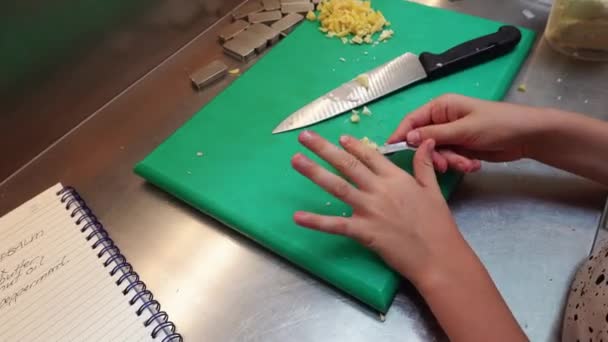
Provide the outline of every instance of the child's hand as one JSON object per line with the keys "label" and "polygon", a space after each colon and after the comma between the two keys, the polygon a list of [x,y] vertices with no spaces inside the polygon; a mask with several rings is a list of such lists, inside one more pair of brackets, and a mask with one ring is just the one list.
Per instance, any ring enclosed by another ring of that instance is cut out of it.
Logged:
{"label": "child's hand", "polygon": [[462,172],[470,172],[477,171],[481,165],[479,160],[498,162],[511,161],[527,157],[527,150],[531,139],[543,124],[545,118],[541,109],[510,104],[484,101],[457,95],[450,94],[439,97],[405,117],[399,126],[389,139],[389,143],[407,140],[411,145],[417,145],[427,139],[434,139],[441,149],[432,156],[436,168],[440,171],[445,172],[448,166]]}
{"label": "child's hand", "polygon": [[435,143],[431,139],[422,143],[414,158],[415,178],[399,168],[381,154],[352,137],[341,137],[340,142],[344,150],[330,143],[313,132],[302,132],[299,138],[301,143],[333,166],[354,183],[355,187],[341,177],[332,173],[300,154],[293,156],[292,163],[294,168],[337,198],[353,207],[353,217],[327,216],[298,211],[294,216],[295,223],[309,228],[350,237],[375,251],[390,265],[417,285],[436,274],[449,272],[457,266],[447,264],[457,255],[471,252],[456,226],[436,180],[431,158]]}
{"label": "child's hand", "polygon": [[355,239],[374,250],[391,266],[412,282],[423,296],[450,339],[454,341],[526,341],[525,336],[502,299],[486,270],[461,235],[441,194],[435,175],[431,158],[435,142],[429,139],[422,142],[414,158],[414,177],[403,171],[379,153],[352,137],[341,137],[340,142],[343,150],[311,132],[303,132],[300,136],[300,142],[329,163],[352,181],[356,186],[323,168],[301,154],[295,155],[292,160],[294,168],[333,195],[353,207],[353,217],[327,216],[297,211],[293,218],[298,225],[330,233],[344,235]]}

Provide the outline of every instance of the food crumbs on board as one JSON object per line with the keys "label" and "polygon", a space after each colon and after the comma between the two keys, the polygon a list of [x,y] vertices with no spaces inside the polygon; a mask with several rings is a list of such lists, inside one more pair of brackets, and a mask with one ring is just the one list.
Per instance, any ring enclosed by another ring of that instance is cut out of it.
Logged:
{"label": "food crumbs on board", "polygon": [[345,211],[344,213],[343,211],[342,216],[344,216],[345,218],[346,215]]}
{"label": "food crumbs on board", "polygon": [[339,60],[343,62],[346,62],[346,59],[344,57],[340,57]]}
{"label": "food crumbs on board", "polygon": [[523,83],[519,85],[517,89],[520,92],[525,92],[527,91],[527,87],[525,83],[524,85]]}
{"label": "food crumbs on board", "polygon": [[328,31],[328,29],[323,27],[319,27],[319,30],[322,32],[327,33]]}
{"label": "food crumbs on board", "polygon": [[366,88],[367,89],[369,89],[369,76],[366,74],[360,74],[362,75],[358,75],[355,80],[360,85]]}
{"label": "food crumbs on board", "polygon": [[196,153],[197,158],[198,157],[202,157],[203,156],[203,152],[200,152],[200,151]]}
{"label": "food crumbs on board", "polygon": [[368,55],[368,52],[366,51],[363,52],[364,55]]}
{"label": "food crumbs on board", "polygon": [[240,73],[240,69],[238,68],[234,68],[236,69],[232,69],[227,72],[232,75],[236,75]]}
{"label": "food crumbs on board", "polygon": [[353,123],[359,123],[360,121],[360,116],[358,114],[354,113],[353,113],[350,118],[350,121]]}
{"label": "food crumbs on board", "polygon": [[327,203],[326,201],[326,206],[331,206],[332,203],[328,201]]}
{"label": "food crumbs on board", "polygon": [[341,40],[343,44],[347,44],[348,43],[348,39],[346,37],[342,37]]}
{"label": "food crumbs on board", "polygon": [[372,36],[370,35],[369,35],[365,37],[363,41],[367,44],[372,44],[373,42]]}
{"label": "food crumbs on board", "polygon": [[366,106],[364,106],[362,112],[362,114],[370,116],[372,115],[372,111]]}
{"label": "food crumbs on board", "polygon": [[189,175],[190,175],[193,173],[189,170],[188,170],[185,172]]}
{"label": "food crumbs on board", "polygon": [[351,39],[351,43],[358,44],[362,44],[364,42],[363,38],[360,37],[360,36],[356,36]]}
{"label": "food crumbs on board", "polygon": [[310,21],[315,21],[317,18],[314,12],[313,11],[309,11],[306,15],[306,19]]}
{"label": "food crumbs on board", "polygon": [[383,30],[378,39],[378,41],[385,41],[393,37],[394,31],[390,29],[388,30]]}

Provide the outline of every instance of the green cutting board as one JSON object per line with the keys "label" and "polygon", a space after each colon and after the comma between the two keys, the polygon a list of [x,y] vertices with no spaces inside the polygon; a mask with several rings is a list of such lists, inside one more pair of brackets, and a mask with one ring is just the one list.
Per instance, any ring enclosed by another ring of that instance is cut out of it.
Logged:
{"label": "green cutting board", "polygon": [[[135,172],[154,184],[331,284],[382,312],[388,311],[401,278],[373,253],[352,240],[300,228],[293,223],[292,216],[297,209],[332,215],[350,215],[351,209],[331,197],[291,168],[289,159],[297,152],[304,152],[313,159],[318,160],[297,143],[297,131],[276,135],[270,133],[286,116],[323,94],[362,73],[406,52],[441,52],[464,41],[496,31],[501,23],[399,0],[376,0],[372,3],[391,21],[395,36],[388,42],[375,46],[342,44],[341,40],[325,38],[318,30],[318,23],[304,22],[249,70],[200,111],[135,167]],[[357,137],[367,136],[374,141],[383,142],[407,113],[435,97],[448,92],[455,92],[480,98],[497,100],[502,98],[527,55],[534,39],[533,32],[522,29],[523,37],[515,52],[499,59],[437,81],[419,84],[370,105],[372,117],[362,116],[359,124],[350,124],[349,115],[343,115],[313,126],[314,131],[336,143],[341,134],[350,134]],[[449,173],[439,178],[446,198],[457,184],[460,175]],[[406,152],[396,155],[395,163],[410,171],[412,154]]]}

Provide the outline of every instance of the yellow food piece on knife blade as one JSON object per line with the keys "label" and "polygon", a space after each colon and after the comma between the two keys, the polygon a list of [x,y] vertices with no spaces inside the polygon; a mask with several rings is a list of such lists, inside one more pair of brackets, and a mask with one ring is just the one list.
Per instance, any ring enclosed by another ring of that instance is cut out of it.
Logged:
{"label": "yellow food piece on knife blade", "polygon": [[366,88],[367,89],[369,89],[369,76],[366,74],[362,74],[358,76],[355,79],[358,84]]}

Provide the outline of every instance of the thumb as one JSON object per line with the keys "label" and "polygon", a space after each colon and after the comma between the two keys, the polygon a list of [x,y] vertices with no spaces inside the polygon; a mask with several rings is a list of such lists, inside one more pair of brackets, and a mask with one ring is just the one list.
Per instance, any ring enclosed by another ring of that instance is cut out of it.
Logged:
{"label": "thumb", "polygon": [[414,157],[413,163],[415,179],[424,187],[429,187],[438,188],[438,185],[433,164],[432,154],[434,150],[435,145],[435,141],[431,139],[424,141],[420,146],[417,151]]}
{"label": "thumb", "polygon": [[416,146],[421,144],[424,141],[428,139],[433,139],[437,145],[457,145],[465,140],[466,132],[466,123],[463,118],[452,122],[421,127],[409,132],[406,139],[408,143]]}

